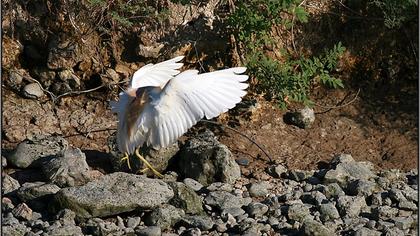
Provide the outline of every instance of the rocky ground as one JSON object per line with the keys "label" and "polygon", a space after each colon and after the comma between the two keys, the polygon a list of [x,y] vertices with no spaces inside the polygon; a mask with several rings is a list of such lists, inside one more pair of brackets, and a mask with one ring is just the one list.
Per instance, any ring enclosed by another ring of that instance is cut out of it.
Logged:
{"label": "rocky ground", "polygon": [[[376,170],[371,162],[356,162],[351,155],[341,154],[334,157],[326,168],[310,171],[288,169],[282,165],[271,164],[258,178],[246,178],[242,175],[240,166],[247,163],[236,162],[228,148],[219,142],[212,132],[204,131],[179,146],[175,145],[160,151],[142,150],[145,157],[151,161],[157,156],[164,157],[159,168],[165,175],[163,180],[122,171],[117,152],[108,158],[114,170],[107,173],[95,170],[87,163],[85,154],[60,137],[37,138],[20,143],[14,151],[2,158],[2,195],[2,221],[3,235],[238,235],[416,235],[418,226],[418,171],[402,172],[398,170]],[[139,166],[135,159],[131,159],[132,166]]]}

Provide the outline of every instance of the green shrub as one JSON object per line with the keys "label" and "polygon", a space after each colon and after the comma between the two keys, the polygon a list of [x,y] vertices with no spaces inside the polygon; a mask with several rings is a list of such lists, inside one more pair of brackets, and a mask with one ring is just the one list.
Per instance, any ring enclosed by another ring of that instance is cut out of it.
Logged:
{"label": "green shrub", "polygon": [[267,56],[263,49],[265,46],[274,44],[271,34],[272,27],[280,24],[289,29],[296,23],[304,23],[308,21],[308,14],[303,7],[299,6],[300,1],[292,0],[249,0],[240,2],[234,13],[230,16],[229,21],[240,44],[241,49],[245,56],[245,62],[251,76],[257,78],[258,82],[258,89],[274,98],[278,100],[280,106],[284,109],[287,105],[287,101],[295,101],[310,105],[309,92],[313,83],[317,81],[328,87],[335,88],[342,88],[343,84],[341,80],[332,76],[332,73],[336,68],[339,57],[343,54],[345,48],[339,43],[330,50],[326,50],[322,55],[308,57],[302,56],[292,56],[283,49],[284,61],[280,62]]}
{"label": "green shrub", "polygon": [[386,27],[391,28],[399,28],[403,25],[409,21],[416,20],[418,17],[418,0],[371,0],[370,3],[376,7],[381,11],[384,18],[384,23]]}

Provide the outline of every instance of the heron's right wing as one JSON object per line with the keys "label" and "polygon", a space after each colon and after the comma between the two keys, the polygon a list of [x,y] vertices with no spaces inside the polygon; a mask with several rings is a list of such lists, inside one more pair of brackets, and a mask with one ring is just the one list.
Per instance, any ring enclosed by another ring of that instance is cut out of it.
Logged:
{"label": "heron's right wing", "polygon": [[200,74],[195,70],[188,70],[183,72],[170,81],[156,98],[153,98],[151,103],[154,109],[153,120],[147,138],[147,144],[157,148],[165,147],[173,143],[191,127],[204,117],[210,119],[234,107],[246,93],[245,89],[249,86],[244,82],[248,79],[248,75],[239,75],[247,69],[244,67],[237,67],[208,73]]}
{"label": "heron's right wing", "polygon": [[182,60],[185,56],[179,56],[172,59],[155,64],[148,64],[142,67],[134,73],[131,82],[131,87],[134,88],[146,87],[147,86],[159,87],[163,88],[164,85],[174,76],[180,73],[179,69],[183,66],[183,63],[176,63]]}

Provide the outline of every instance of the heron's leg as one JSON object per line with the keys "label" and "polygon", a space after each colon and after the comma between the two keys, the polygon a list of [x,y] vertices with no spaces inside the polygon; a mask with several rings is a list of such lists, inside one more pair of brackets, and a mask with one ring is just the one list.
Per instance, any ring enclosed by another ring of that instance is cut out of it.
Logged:
{"label": "heron's leg", "polygon": [[127,161],[127,165],[130,170],[131,170],[131,167],[128,153],[126,152],[124,152],[124,156],[122,157],[120,161],[122,162],[122,161],[126,160]]}
{"label": "heron's leg", "polygon": [[139,148],[135,150],[135,153],[136,155],[146,166],[148,168],[157,176],[161,178],[163,178],[163,175],[158,172],[158,171],[154,169],[150,163],[142,156],[141,156],[139,152]]}
{"label": "heron's leg", "polygon": [[145,168],[137,171],[137,173],[145,174],[144,173],[148,170],[150,169],[147,167]]}

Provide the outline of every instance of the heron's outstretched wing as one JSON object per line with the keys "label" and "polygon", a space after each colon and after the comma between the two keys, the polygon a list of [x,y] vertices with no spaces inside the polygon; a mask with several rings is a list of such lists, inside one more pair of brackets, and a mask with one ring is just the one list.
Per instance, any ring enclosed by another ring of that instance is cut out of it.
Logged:
{"label": "heron's outstretched wing", "polygon": [[178,69],[182,67],[184,63],[176,63],[182,60],[185,56],[179,56],[172,59],[162,62],[155,64],[148,64],[136,71],[133,75],[130,86],[133,88],[137,88],[149,86],[160,87],[162,88],[172,77],[180,73]]}
{"label": "heron's outstretched wing", "polygon": [[167,84],[159,95],[152,99],[151,105],[154,111],[149,115],[153,116],[147,136],[147,144],[157,148],[165,147],[173,143],[191,127],[204,117],[208,119],[215,117],[233,107],[240,102],[242,97],[247,93],[244,90],[248,87],[248,83],[243,83],[248,79],[248,75],[239,75],[247,69],[244,67],[237,67],[208,73],[200,74],[195,70],[188,70],[183,72],[171,80]]}

